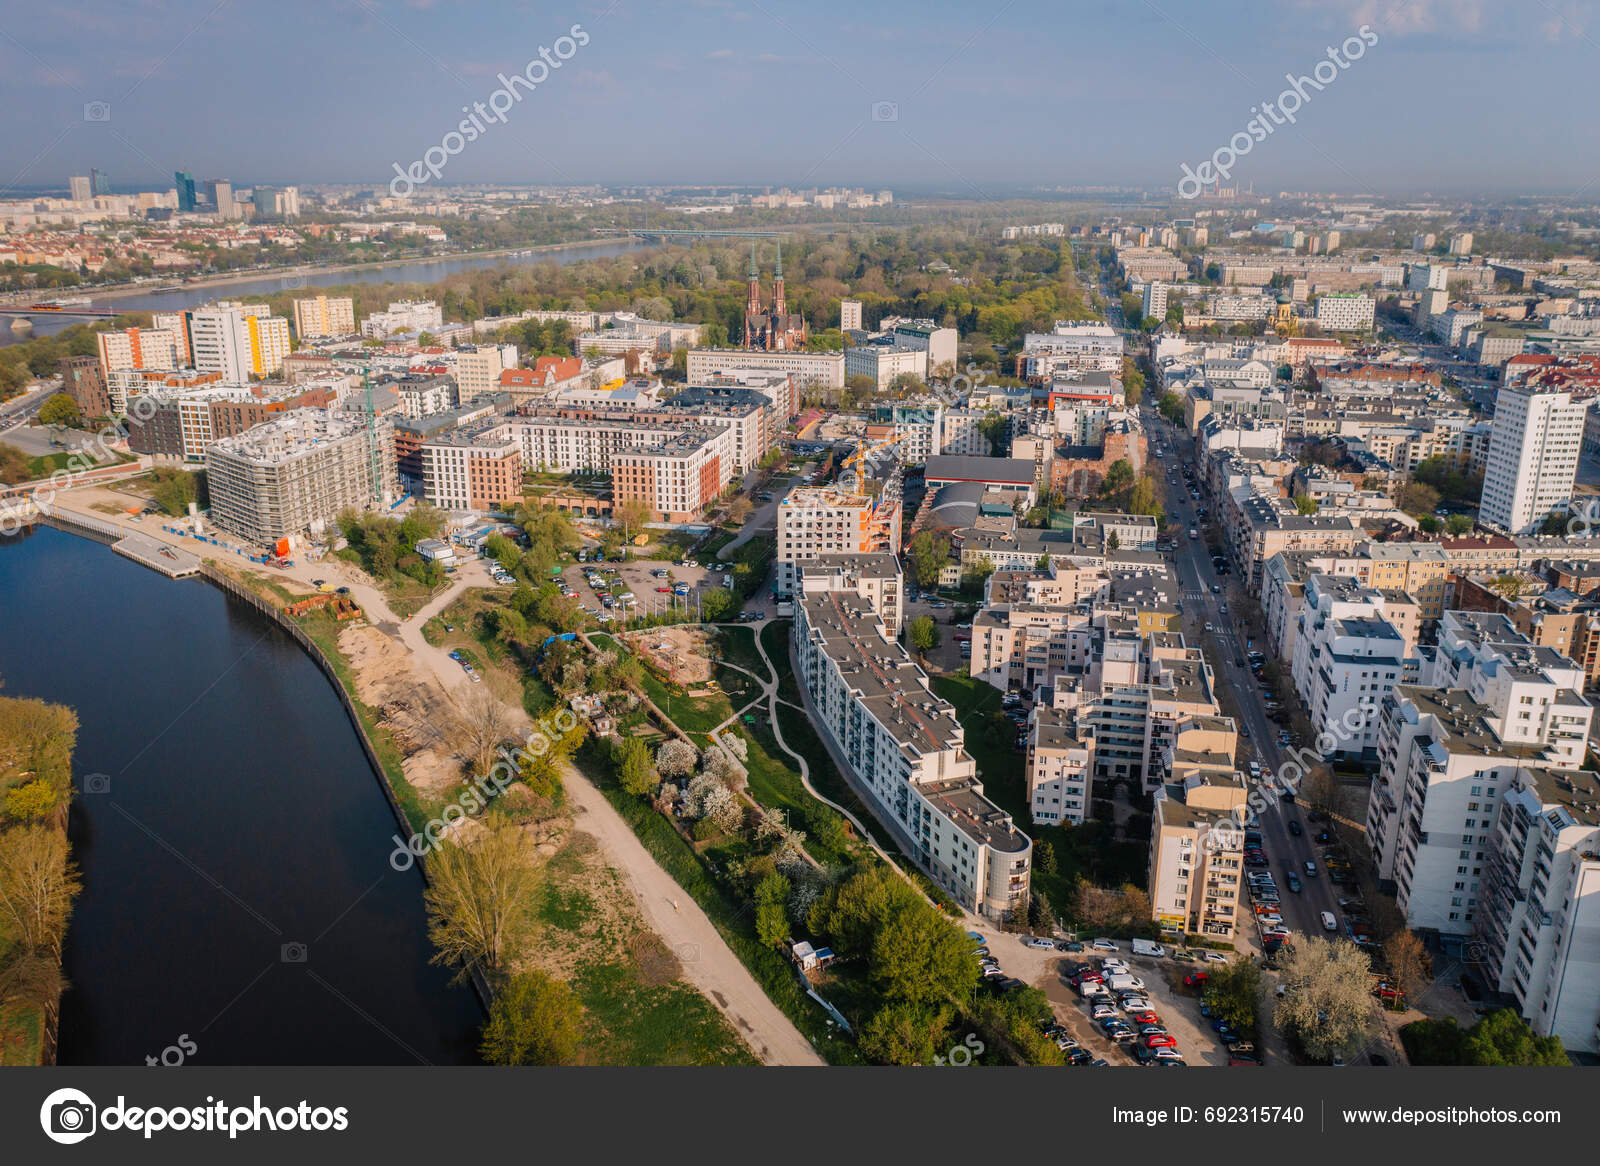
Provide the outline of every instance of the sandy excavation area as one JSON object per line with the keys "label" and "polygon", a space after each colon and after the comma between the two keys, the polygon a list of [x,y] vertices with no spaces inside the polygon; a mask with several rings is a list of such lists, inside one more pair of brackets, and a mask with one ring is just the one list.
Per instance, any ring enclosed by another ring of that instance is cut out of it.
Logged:
{"label": "sandy excavation area", "polygon": [[712,656],[711,635],[697,627],[682,624],[648,629],[628,634],[627,639],[631,647],[677,683],[686,687],[702,684],[713,678],[715,666]]}
{"label": "sandy excavation area", "polygon": [[370,624],[358,623],[341,630],[338,645],[354,673],[358,698],[374,711],[404,754],[402,766],[408,783],[428,797],[442,797],[462,781],[461,760],[449,744],[450,730],[458,718],[446,695],[412,668],[405,646]]}

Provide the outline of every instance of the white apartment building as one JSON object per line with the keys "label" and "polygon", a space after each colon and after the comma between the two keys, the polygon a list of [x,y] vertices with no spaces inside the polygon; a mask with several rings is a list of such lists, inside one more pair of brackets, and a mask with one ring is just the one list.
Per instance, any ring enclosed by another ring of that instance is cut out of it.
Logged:
{"label": "white apartment building", "polygon": [[800,350],[765,351],[736,348],[693,348],[688,351],[687,380],[690,385],[703,384],[705,378],[748,371],[792,375],[797,386],[827,389],[842,389],[845,383],[845,354],[841,352],[811,352]]}
{"label": "white apartment building", "polygon": [[485,510],[515,496],[507,487],[512,487],[520,494],[521,479],[520,442],[503,428],[472,434],[456,431],[442,434],[422,444],[419,451],[425,496],[428,502],[444,510],[457,511]]}
{"label": "white apartment building", "polygon": [[1317,573],[1307,581],[1294,635],[1293,679],[1317,735],[1316,747],[1326,755],[1358,759],[1376,749],[1378,711],[1383,699],[1404,679],[1405,659],[1412,646],[1385,614],[1385,596],[1350,577]]}
{"label": "white apartment building", "polygon": [[438,303],[431,301],[401,301],[391,303],[386,311],[369,315],[361,324],[361,335],[370,338],[385,338],[394,333],[436,331],[443,327],[442,313]]}
{"label": "white apartment building", "polygon": [[844,353],[844,370],[846,377],[865,376],[872,378],[878,391],[886,391],[898,376],[909,375],[926,382],[928,374],[928,353],[926,349],[906,348],[883,344],[872,343],[849,346]]}
{"label": "white apartment building", "polygon": [[[925,465],[929,458],[944,453],[943,439],[945,412],[944,405],[935,398],[924,398],[919,400],[898,402],[888,408],[888,418],[894,428],[894,436],[898,441],[898,452],[903,463],[909,466]],[[989,451],[986,447],[982,454],[987,455]]]}
{"label": "white apartment building", "polygon": [[938,453],[956,456],[993,456],[993,448],[989,439],[979,428],[989,415],[989,411],[976,409],[946,409],[942,415]]}
{"label": "white apartment building", "polygon": [[166,313],[152,313],[152,328],[171,332],[174,336],[179,358],[178,364],[174,367],[191,367],[193,363],[193,352],[189,334],[188,313],[183,311]]}
{"label": "white apartment building", "polygon": [[106,374],[129,369],[176,369],[187,363],[187,353],[180,362],[177,336],[171,329],[150,329],[130,328],[125,330],[101,332],[96,334],[101,370]]}
{"label": "white apartment building", "polygon": [[455,382],[449,376],[408,376],[399,380],[386,382],[381,386],[395,393],[398,398],[401,416],[413,420],[454,409],[460,403]]}
{"label": "white apartment building", "polygon": [[823,555],[805,565],[800,582],[802,593],[810,595],[833,591],[848,593],[866,602],[883,624],[888,639],[898,639],[903,621],[903,576],[896,556],[885,553]]}
{"label": "white apartment building", "polygon": [[888,553],[897,556],[900,549],[900,478],[897,470],[875,494],[843,490],[835,487],[800,487],[791,490],[778,505],[775,592],[782,597],[793,593],[798,585],[801,567],[824,556],[842,554]]}
{"label": "white apartment building", "polygon": [[859,330],[863,327],[862,302],[853,300],[841,300],[840,307],[840,330],[845,331]]}
{"label": "white apartment building", "polygon": [[1587,402],[1573,400],[1570,393],[1519,386],[1498,390],[1480,509],[1480,522],[1515,535],[1534,534],[1552,511],[1565,512],[1571,499],[1580,454]]}
{"label": "white apartment building", "polygon": [[1482,962],[1492,986],[1515,997],[1520,1011],[1536,1034],[1559,1037],[1565,1049],[1600,1053],[1600,778],[1588,771],[1517,769],[1501,797],[1483,873],[1475,934],[1484,953]]}
{"label": "white apartment building", "polygon": [[1375,300],[1370,296],[1354,293],[1337,293],[1331,292],[1317,297],[1315,308],[1315,318],[1318,325],[1326,331],[1337,332],[1364,332],[1373,330],[1375,315]]}
{"label": "white apartment building", "polygon": [[1040,706],[1033,714],[1026,765],[1026,775],[1031,815],[1034,824],[1044,826],[1081,824],[1085,819],[1092,796],[1093,743],[1080,737],[1076,730],[1076,717],[1068,710]]}
{"label": "white apartment building", "polygon": [[1167,311],[1167,286],[1159,281],[1151,281],[1145,285],[1143,296],[1143,306],[1142,310],[1144,318],[1164,319]]}
{"label": "white apartment building", "polygon": [[816,722],[874,815],[926,874],[967,910],[995,921],[1013,918],[1028,903],[1031,872],[1031,841],[984,794],[974,760],[964,749],[964,732],[952,706],[931,692],[926,676],[901,645],[886,636],[882,620],[865,600],[842,589],[805,594],[797,605],[792,635],[799,679]]}
{"label": "white apartment building", "polygon": [[194,367],[201,372],[219,372],[225,382],[245,383],[252,378],[262,379],[277,374],[290,350],[288,320],[267,314],[267,305],[221,303],[187,312],[187,329]]}
{"label": "white apartment building", "polygon": [[902,321],[893,324],[891,335],[896,347],[919,349],[926,353],[926,376],[953,374],[956,370],[958,334],[956,329],[936,326],[932,320]]}
{"label": "white apartment building", "polygon": [[1232,938],[1238,926],[1244,838],[1239,822],[1248,794],[1241,783],[1213,776],[1190,784],[1164,785],[1155,790],[1148,886],[1153,916],[1165,935],[1175,937],[1196,933],[1221,939]]}
{"label": "white apartment building", "polygon": [[293,300],[295,333],[302,340],[323,337],[349,336],[357,332],[353,299],[349,297],[331,297],[320,295],[315,297]]}
{"label": "white apartment building", "polygon": [[1121,374],[1125,346],[1121,333],[1107,324],[1095,322],[1057,322],[1051,333],[1026,333],[1022,355],[1019,360],[1021,376],[1036,383],[1050,381],[1059,373],[1078,371],[1094,371]]}
{"label": "white apartment building", "polygon": [[1441,622],[1438,647],[1424,655],[1421,685],[1399,685],[1380,707],[1377,771],[1369,799],[1367,833],[1379,879],[1394,884],[1397,902],[1409,926],[1459,936],[1471,935],[1480,918],[1485,860],[1500,799],[1519,769],[1577,769],[1582,763],[1594,708],[1581,694],[1582,669],[1549,648],[1534,646],[1502,615],[1449,611]]}

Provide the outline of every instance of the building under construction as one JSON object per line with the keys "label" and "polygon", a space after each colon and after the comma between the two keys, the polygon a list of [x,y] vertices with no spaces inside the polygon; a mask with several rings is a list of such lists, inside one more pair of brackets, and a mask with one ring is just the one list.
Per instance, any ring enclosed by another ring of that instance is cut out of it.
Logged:
{"label": "building under construction", "polygon": [[344,510],[388,506],[398,495],[393,427],[387,420],[306,407],[209,446],[206,456],[211,521],[218,527],[258,545],[269,545],[279,539],[322,530]]}

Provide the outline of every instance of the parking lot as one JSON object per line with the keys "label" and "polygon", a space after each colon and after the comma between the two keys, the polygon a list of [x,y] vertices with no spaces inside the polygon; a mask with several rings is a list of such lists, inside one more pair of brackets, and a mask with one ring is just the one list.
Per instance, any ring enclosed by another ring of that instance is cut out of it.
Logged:
{"label": "parking lot", "polygon": [[[720,565],[680,566],[666,561],[642,559],[621,563],[589,562],[570,565],[561,572],[560,581],[592,615],[619,617],[625,611],[632,615],[655,615],[683,609],[686,603],[692,612],[698,595],[709,589],[723,587],[724,571]],[[588,580],[591,573],[598,574],[605,582],[598,589],[591,586]],[[609,596],[613,603],[608,609],[603,596]],[[629,605],[624,597],[632,595],[633,603]],[[687,595],[675,593],[680,589],[687,589]]]}

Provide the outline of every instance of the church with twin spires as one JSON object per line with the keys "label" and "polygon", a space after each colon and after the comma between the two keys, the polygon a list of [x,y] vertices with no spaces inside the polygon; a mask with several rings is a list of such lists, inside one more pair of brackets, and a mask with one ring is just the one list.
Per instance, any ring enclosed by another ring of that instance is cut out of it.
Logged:
{"label": "church with twin spires", "polygon": [[789,313],[787,307],[780,244],[778,246],[773,287],[773,300],[770,308],[764,309],[761,304],[759,277],[754,244],[752,244],[744,332],[744,348],[749,349],[775,351],[803,349],[808,337],[803,315]]}

